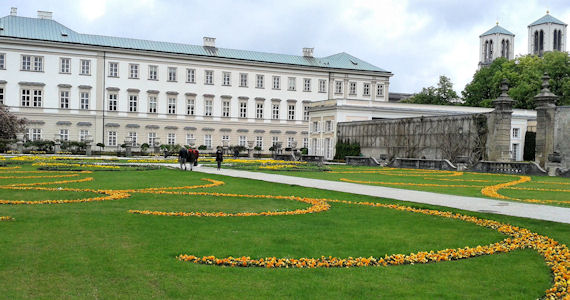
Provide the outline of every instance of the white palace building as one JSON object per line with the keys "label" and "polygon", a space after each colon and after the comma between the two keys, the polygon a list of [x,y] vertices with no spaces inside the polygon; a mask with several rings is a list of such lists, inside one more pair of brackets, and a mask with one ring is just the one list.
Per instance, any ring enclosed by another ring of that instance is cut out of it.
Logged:
{"label": "white palace building", "polygon": [[231,145],[243,145],[252,140],[266,152],[278,140],[286,147],[296,140],[298,147],[310,147],[308,139],[309,119],[308,110],[310,103],[321,100],[353,97],[363,100],[387,102],[391,73],[345,53],[318,58],[313,56],[313,48],[303,48],[303,55],[288,55],[219,48],[215,44],[215,38],[204,37],[204,44],[200,46],[78,33],[52,19],[52,12],[39,11],[36,18],[17,16],[17,8],[12,8],[10,15],[0,18],[0,102],[8,106],[12,112],[29,120],[28,140],[42,139],[83,140],[90,134],[96,143],[102,142],[108,147],[119,147],[128,136],[137,143],[188,144],[195,138],[195,144],[214,148],[226,140]]}

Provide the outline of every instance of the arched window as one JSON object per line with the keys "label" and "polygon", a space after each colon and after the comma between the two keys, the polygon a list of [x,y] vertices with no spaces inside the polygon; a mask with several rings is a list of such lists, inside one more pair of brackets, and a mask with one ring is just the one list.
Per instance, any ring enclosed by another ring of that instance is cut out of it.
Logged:
{"label": "arched window", "polygon": [[553,32],[553,50],[558,50],[558,30],[555,29]]}
{"label": "arched window", "polygon": [[506,47],[506,44],[504,38],[501,42],[501,57],[506,57],[505,51]]}
{"label": "arched window", "polygon": [[488,56],[488,41],[485,41],[483,53],[483,61],[486,62],[487,62]]}
{"label": "arched window", "polygon": [[539,45],[537,44],[539,44],[538,31],[535,31],[534,34],[534,54],[538,54],[539,49]]}
{"label": "arched window", "polygon": [[493,40],[489,41],[489,53],[488,51],[489,55],[488,60],[491,61],[493,60],[493,41],[491,41]]}
{"label": "arched window", "polygon": [[542,30],[540,30],[539,37],[539,50],[541,56],[544,49],[544,31]]}
{"label": "arched window", "polygon": [[509,40],[506,40],[505,56],[508,59],[510,59],[509,54],[510,53],[510,49]]}

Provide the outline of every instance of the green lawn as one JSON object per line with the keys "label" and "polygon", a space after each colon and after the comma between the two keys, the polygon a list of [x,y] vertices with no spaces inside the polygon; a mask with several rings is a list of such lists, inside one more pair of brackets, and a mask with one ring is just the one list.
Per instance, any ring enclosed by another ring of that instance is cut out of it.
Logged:
{"label": "green lawn", "polygon": [[[403,169],[395,169],[375,167],[331,165],[326,167],[330,170],[324,172],[308,170],[297,170],[297,171],[257,169],[251,166],[247,169],[254,171],[310,178],[340,181],[344,181],[398,188],[435,192],[456,195],[490,198],[481,193],[482,187],[518,180],[521,176],[511,175],[464,172],[459,176],[450,176],[452,172],[435,173],[429,174],[425,170]],[[519,201],[515,199],[532,200],[528,203],[535,203],[558,206],[570,207],[570,179],[558,177],[538,176],[530,176],[532,181],[521,183],[511,187],[516,188],[547,189],[545,190],[536,190],[503,188],[499,190],[500,194],[514,199],[500,199],[508,201]],[[442,186],[419,186],[414,184],[429,184]],[[541,200],[541,202],[533,202],[532,199]],[[372,173],[379,170],[379,173]]]}
{"label": "green lawn", "polygon": [[[0,298],[240,298],[456,298],[537,299],[552,285],[552,276],[542,257],[533,250],[520,250],[458,261],[415,265],[337,269],[270,269],[217,267],[181,262],[174,258],[179,254],[264,257],[269,256],[296,258],[328,255],[340,257],[375,256],[491,244],[506,237],[493,230],[456,220],[388,209],[332,203],[329,211],[305,215],[211,218],[150,216],[127,213],[129,209],[175,211],[206,211],[243,212],[279,211],[307,208],[308,204],[289,200],[191,195],[173,195],[133,193],[128,199],[83,203],[32,205],[0,205],[0,216],[13,216],[15,221],[0,221]],[[195,185],[205,184],[200,178],[220,180],[226,183],[217,187],[184,190],[241,194],[292,195],[307,197],[404,204],[420,208],[438,208],[426,205],[235,178],[168,169],[139,171],[126,168],[119,171],[98,170],[77,177],[61,178],[0,179],[0,185],[19,183],[48,182],[93,177],[93,181],[42,186],[89,189],[130,189]],[[439,208],[517,225],[550,237],[562,243],[570,244],[570,225]],[[89,192],[18,190],[0,189],[0,199],[15,200],[76,199],[95,196]],[[27,163],[19,171],[36,170]],[[50,175],[58,172],[27,174]]]}

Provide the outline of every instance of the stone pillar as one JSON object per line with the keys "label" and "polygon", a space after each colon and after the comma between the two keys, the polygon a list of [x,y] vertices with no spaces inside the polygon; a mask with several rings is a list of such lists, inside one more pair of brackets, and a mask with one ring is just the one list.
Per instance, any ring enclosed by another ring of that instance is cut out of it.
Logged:
{"label": "stone pillar", "polygon": [[132,155],[132,139],[131,137],[127,137],[124,139],[125,149],[125,157],[131,157]]}
{"label": "stone pillar", "polygon": [[511,160],[510,149],[510,139],[512,112],[512,108],[514,101],[509,96],[507,92],[508,90],[508,85],[506,79],[504,79],[501,84],[501,90],[502,92],[500,96],[492,102],[495,109],[491,114],[488,124],[489,130],[489,134],[487,138],[487,156],[489,161],[500,161],[505,162]]}
{"label": "stone pillar", "polygon": [[85,140],[86,146],[86,156],[92,156],[92,149],[93,137],[92,135],[88,135]]}
{"label": "stone pillar", "polygon": [[54,134],[54,154],[57,154],[61,152],[61,144],[60,135],[58,134]]}
{"label": "stone pillar", "polygon": [[550,77],[546,74],[544,74],[543,78],[542,90],[534,98],[536,104],[537,118],[537,124],[535,156],[535,160],[541,167],[545,168],[547,163],[548,155],[554,153],[554,128],[556,104],[558,97],[549,90],[549,81]]}
{"label": "stone pillar", "polygon": [[253,147],[254,149],[254,142],[255,141],[251,140],[247,142],[248,144],[248,156],[249,158],[253,158],[254,151]]}
{"label": "stone pillar", "polygon": [[17,133],[16,135],[17,143],[16,141],[17,147],[17,152],[21,154],[23,154],[23,152],[24,146],[23,148],[24,140],[24,133]]}

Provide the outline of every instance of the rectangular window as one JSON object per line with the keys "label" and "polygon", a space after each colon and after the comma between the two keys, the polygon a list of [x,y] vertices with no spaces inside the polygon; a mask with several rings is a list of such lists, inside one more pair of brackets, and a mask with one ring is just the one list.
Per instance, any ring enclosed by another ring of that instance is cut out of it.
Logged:
{"label": "rectangular window", "polygon": [[239,140],[238,145],[241,146],[245,147],[247,143],[247,139],[246,136],[239,136]]}
{"label": "rectangular window", "polygon": [[230,101],[228,100],[224,100],[222,103],[222,117],[230,117]]}
{"label": "rectangular window", "polygon": [[258,74],[256,76],[256,88],[264,88],[264,75]]}
{"label": "rectangular window", "polygon": [[30,89],[22,89],[21,92],[21,106],[28,107],[30,106],[31,102],[31,93],[32,93]]}
{"label": "rectangular window", "polygon": [[138,79],[139,77],[139,65],[137,64],[130,64],[129,67],[129,78],[134,79]]}
{"label": "rectangular window", "polygon": [[4,53],[0,53],[0,69],[6,69],[6,55]]}
{"label": "rectangular window", "polygon": [[290,148],[294,145],[292,145],[295,140],[294,137],[288,137],[287,142],[287,148]]}
{"label": "rectangular window", "polygon": [[34,89],[33,91],[33,95],[32,102],[33,107],[41,107],[42,105],[42,95],[43,91],[38,89]]}
{"label": "rectangular window", "polygon": [[60,73],[69,74],[71,73],[71,69],[70,71],[71,65],[71,59],[69,58],[60,58]]}
{"label": "rectangular window", "polygon": [[33,71],[43,71],[43,57],[37,56],[35,56],[34,59],[34,64]]}
{"label": "rectangular window", "polygon": [[384,96],[384,85],[382,84],[380,84],[376,86],[376,96],[377,96],[381,97]]}
{"label": "rectangular window", "polygon": [[187,99],[187,107],[186,111],[187,115],[194,115],[195,113],[195,99],[189,99],[191,98]]}
{"label": "rectangular window", "polygon": [[206,134],[205,136],[204,134],[204,145],[209,149],[213,148],[212,147],[212,136],[210,134]]}
{"label": "rectangular window", "polygon": [[262,102],[258,102],[257,104],[256,102],[256,118],[259,119],[263,119],[263,112],[264,104]]}
{"label": "rectangular window", "polygon": [[168,67],[168,81],[173,82],[177,81],[177,68],[175,67]]}
{"label": "rectangular window", "polygon": [[149,146],[154,146],[155,144],[156,138],[157,140],[157,136],[156,132],[149,132],[148,135],[148,142]]}
{"label": "rectangular window", "polygon": [[187,99],[187,105],[186,114],[189,115],[194,115],[195,113],[195,99],[189,99],[191,98]]}
{"label": "rectangular window", "polygon": [[137,112],[138,100],[138,96],[136,95],[129,95],[129,112]]}
{"label": "rectangular window", "polygon": [[168,97],[168,114],[176,114],[176,97]]}
{"label": "rectangular window", "polygon": [[242,118],[247,118],[247,102],[240,102],[239,117]]}
{"label": "rectangular window", "polygon": [[186,79],[188,83],[195,83],[195,69],[187,69],[187,79]]}
{"label": "rectangular window", "polygon": [[320,122],[317,121],[313,122],[313,127],[312,125],[313,132],[319,132],[319,123]]}
{"label": "rectangular window", "polygon": [[212,103],[213,105],[213,100],[205,100],[204,103],[204,115],[207,116],[212,116],[212,108],[213,110]]}
{"label": "rectangular window", "polygon": [[272,139],[272,146],[276,146],[274,145],[278,144],[279,140],[279,137],[277,136],[273,136]]}
{"label": "rectangular window", "polygon": [[69,109],[69,96],[70,92],[67,90],[63,90],[65,91],[60,91],[60,108],[63,109]]}
{"label": "rectangular window", "polygon": [[149,101],[149,113],[157,113],[157,96],[153,95],[149,95],[148,97]]}
{"label": "rectangular window", "polygon": [[384,86],[382,84],[378,84],[377,87],[376,96],[381,96],[379,97],[383,96],[383,94]]}
{"label": "rectangular window", "polygon": [[263,148],[263,137],[261,136],[256,136],[256,147]]}
{"label": "rectangular window", "polygon": [[172,145],[176,144],[176,134],[174,133],[168,133],[167,136],[167,143],[168,145]]}
{"label": "rectangular window", "polygon": [[352,95],[356,95],[356,82],[350,82],[349,85],[349,94]]}
{"label": "rectangular window", "polygon": [[288,80],[288,90],[291,91],[295,91],[296,89],[296,78],[294,77],[289,77]]}
{"label": "rectangular window", "polygon": [[89,92],[80,92],[80,109],[84,110],[88,110],[89,108]]}
{"label": "rectangular window", "polygon": [[195,136],[191,133],[187,133],[186,136],[185,142],[187,142],[184,144],[189,145],[191,145],[193,141],[194,142],[195,142],[194,137]]}
{"label": "rectangular window", "polygon": [[128,132],[128,136],[131,140],[133,146],[138,144],[138,141],[137,136],[138,138],[137,132]]}
{"label": "rectangular window", "polygon": [[328,132],[332,131],[332,122],[331,120],[327,120],[325,123],[325,131]]}
{"label": "rectangular window", "polygon": [[273,89],[280,89],[280,77],[278,76],[273,76]]}
{"label": "rectangular window", "polygon": [[213,79],[213,71],[211,70],[205,70],[205,84],[209,85],[213,85],[214,84]]}
{"label": "rectangular window", "polygon": [[42,139],[42,129],[40,128],[31,128],[29,131],[29,136],[32,141],[38,141]]}
{"label": "rectangular window", "polygon": [[0,104],[4,104],[4,87],[0,87]]}
{"label": "rectangular window", "polygon": [[148,79],[151,80],[158,80],[158,66],[154,65],[149,65],[149,75]]}
{"label": "rectangular window", "polygon": [[109,62],[109,77],[118,77],[118,63],[116,62]]}
{"label": "rectangular window", "polygon": [[303,148],[308,148],[308,143],[309,139],[306,137],[304,137],[303,140]]}
{"label": "rectangular window", "polygon": [[80,60],[81,69],[80,71],[80,75],[90,75],[90,69],[91,71],[90,64],[91,60],[82,60],[84,59]]}
{"label": "rectangular window", "polygon": [[89,131],[87,130],[83,130],[83,129],[79,131],[79,141],[81,142],[85,142],[87,138],[88,134],[89,136]]}
{"label": "rectangular window", "polygon": [[279,119],[279,110],[280,104],[276,103],[273,103],[272,106],[272,119]]}
{"label": "rectangular window", "polygon": [[303,120],[305,121],[309,121],[309,106],[307,105],[305,105],[303,109],[304,109],[303,112]]}
{"label": "rectangular window", "polygon": [[342,94],[343,92],[343,82],[341,81],[335,81],[335,94]]}
{"label": "rectangular window", "polygon": [[363,96],[369,96],[370,94],[370,84],[368,83],[364,83],[363,86]]}
{"label": "rectangular window", "polygon": [[247,87],[248,85],[248,74],[246,73],[240,73],[240,87]]}
{"label": "rectangular window", "polygon": [[108,131],[107,135],[108,137],[108,146],[117,146],[117,132],[115,131]]}
{"label": "rectangular window", "polygon": [[222,139],[222,144],[223,146],[225,141],[229,146],[230,140],[230,139],[229,135],[223,135],[221,141]]}
{"label": "rectangular window", "polygon": [[31,66],[32,56],[26,55],[22,55],[21,60],[22,58],[21,65],[21,70],[26,71],[31,71]]}
{"label": "rectangular window", "polygon": [[520,151],[520,144],[516,143],[513,143],[512,146],[512,158],[513,160],[517,160],[518,159],[518,155]]}
{"label": "rectangular window", "polygon": [[292,105],[288,105],[288,120],[295,120],[295,106],[294,104]]}
{"label": "rectangular window", "polygon": [[118,103],[118,94],[114,93],[110,93],[108,97],[108,110],[111,111],[117,111]]}
{"label": "rectangular window", "polygon": [[310,92],[311,90],[311,79],[307,78],[305,78],[304,81],[304,87],[303,91],[306,92]]}
{"label": "rectangular window", "polygon": [[60,129],[59,132],[59,136],[61,141],[69,141],[69,130],[67,129]]}
{"label": "rectangular window", "polygon": [[321,93],[325,93],[326,91],[326,80],[321,80],[323,79],[319,80],[319,92]]}
{"label": "rectangular window", "polygon": [[515,138],[519,138],[520,136],[520,128],[513,128],[512,131],[512,137]]}
{"label": "rectangular window", "polygon": [[229,72],[223,72],[223,79],[222,84],[225,86],[230,86],[231,84],[231,73]]}

